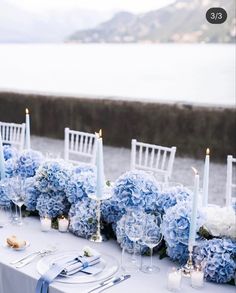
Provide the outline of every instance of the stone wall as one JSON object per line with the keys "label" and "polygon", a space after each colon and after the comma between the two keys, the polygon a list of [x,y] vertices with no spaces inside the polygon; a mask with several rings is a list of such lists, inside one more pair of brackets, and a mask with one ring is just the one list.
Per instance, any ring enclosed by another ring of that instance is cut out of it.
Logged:
{"label": "stone wall", "polygon": [[105,144],[116,146],[130,147],[131,138],[136,138],[141,141],[168,146],[177,146],[177,155],[192,156],[203,159],[206,147],[210,147],[213,160],[226,160],[227,153],[235,155],[236,149],[236,108],[204,107],[187,105],[150,103],[107,99],[103,100],[99,99],[88,99],[81,97],[70,97],[2,92],[0,94],[0,121],[17,122],[23,122],[24,118],[25,108],[28,107],[31,114],[31,132],[36,135],[63,139],[65,126],[77,130],[89,132],[96,132],[102,127],[103,131]]}

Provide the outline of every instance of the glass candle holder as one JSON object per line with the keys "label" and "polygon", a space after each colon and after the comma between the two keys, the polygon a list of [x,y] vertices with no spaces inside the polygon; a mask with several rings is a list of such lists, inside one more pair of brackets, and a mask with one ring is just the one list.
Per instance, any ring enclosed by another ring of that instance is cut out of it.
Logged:
{"label": "glass candle holder", "polygon": [[41,231],[45,232],[50,231],[51,227],[51,218],[50,218],[46,216],[44,217],[40,217],[41,227]]}
{"label": "glass candle holder", "polygon": [[173,268],[171,271],[171,273],[170,271],[168,275],[167,288],[168,290],[174,292],[178,292],[180,290],[181,284],[181,280],[182,276],[181,275],[181,271],[177,270],[175,269],[177,268]]}
{"label": "glass candle holder", "polygon": [[191,286],[194,288],[199,289],[203,287],[204,283],[204,273],[203,271],[200,267],[196,267],[191,273]]}
{"label": "glass candle holder", "polygon": [[59,231],[64,233],[68,231],[69,221],[68,219],[63,216],[64,217],[58,218],[58,229]]}

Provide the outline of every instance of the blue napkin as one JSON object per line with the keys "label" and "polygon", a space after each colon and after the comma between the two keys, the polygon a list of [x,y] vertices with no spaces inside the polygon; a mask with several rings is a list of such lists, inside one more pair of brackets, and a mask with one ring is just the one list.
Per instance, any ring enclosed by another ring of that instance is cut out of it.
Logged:
{"label": "blue napkin", "polygon": [[71,255],[71,256],[60,259],[57,263],[53,263],[50,268],[45,274],[41,276],[37,283],[36,288],[36,293],[48,293],[48,288],[50,284],[58,275],[62,274],[66,276],[70,276],[80,271],[90,274],[96,273],[96,270],[92,270],[94,269],[91,267],[100,262],[100,255],[93,256],[89,257],[83,257],[76,255]]}

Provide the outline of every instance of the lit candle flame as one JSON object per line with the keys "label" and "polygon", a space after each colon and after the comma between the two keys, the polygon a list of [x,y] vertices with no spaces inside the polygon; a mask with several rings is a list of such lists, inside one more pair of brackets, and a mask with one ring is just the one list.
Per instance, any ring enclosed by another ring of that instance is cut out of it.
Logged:
{"label": "lit candle flame", "polygon": [[96,131],[95,134],[97,138],[101,138],[102,136],[102,129],[100,129],[98,133]]}
{"label": "lit candle flame", "polygon": [[206,150],[206,155],[210,155],[210,149],[208,147]]}
{"label": "lit candle flame", "polygon": [[193,167],[191,167],[195,174],[196,176],[198,173],[197,169],[196,169]]}
{"label": "lit candle flame", "polygon": [[25,110],[26,115],[27,114],[29,114],[29,111],[27,107]]}

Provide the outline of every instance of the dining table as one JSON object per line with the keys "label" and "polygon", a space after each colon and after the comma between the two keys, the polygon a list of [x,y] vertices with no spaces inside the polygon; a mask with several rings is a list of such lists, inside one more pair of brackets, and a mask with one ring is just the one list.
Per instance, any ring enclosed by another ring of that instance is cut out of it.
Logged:
{"label": "dining table", "polygon": [[[37,282],[41,276],[36,266],[42,257],[37,258],[27,265],[21,268],[16,268],[11,262],[24,256],[32,252],[49,247],[55,247],[58,252],[82,250],[84,246],[88,246],[102,254],[110,255],[119,265],[119,267],[115,275],[120,276],[124,273],[120,265],[121,262],[121,249],[118,243],[114,240],[110,240],[99,243],[92,242],[86,239],[78,237],[69,232],[62,233],[55,229],[45,232],[41,232],[40,221],[37,217],[30,217],[24,218],[22,227],[9,223],[0,228],[0,293],[34,293]],[[153,261],[160,267],[160,272],[150,274],[137,271],[129,274],[132,276],[129,279],[107,289],[103,292],[118,293],[168,293],[167,284],[168,274],[173,266],[177,266],[167,257],[159,260],[158,255],[154,255]],[[192,288],[190,282],[190,278],[182,277],[181,286],[181,293],[195,293],[200,291],[204,293],[226,293],[235,292],[235,286],[227,284],[219,284],[208,282],[204,282],[203,288],[199,289]],[[74,284],[58,282],[56,278],[49,286],[49,293],[86,293],[100,282],[88,283],[78,283]],[[14,250],[6,244],[6,238],[12,235],[27,240],[28,246],[25,250]],[[146,260],[149,259],[149,256],[145,256]],[[48,256],[44,256],[46,259]]]}

